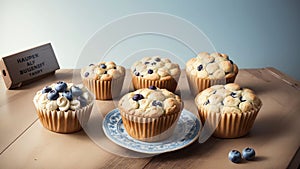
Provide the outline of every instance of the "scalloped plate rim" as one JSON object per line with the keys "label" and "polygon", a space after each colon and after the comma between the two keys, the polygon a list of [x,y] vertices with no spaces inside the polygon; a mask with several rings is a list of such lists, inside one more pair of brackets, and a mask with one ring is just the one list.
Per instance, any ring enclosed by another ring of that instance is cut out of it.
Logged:
{"label": "scalloped plate rim", "polygon": [[[157,154],[169,152],[178,150],[186,147],[193,143],[199,136],[200,134],[201,123],[199,119],[192,113],[188,111],[185,109],[182,110],[182,113],[179,120],[181,120],[182,116],[182,114],[185,114],[189,116],[194,119],[196,123],[194,127],[197,127],[196,131],[197,133],[189,141],[184,144],[183,145],[172,148],[162,150],[152,151],[148,151],[134,148],[127,145],[123,144],[116,138],[111,136],[108,132],[110,131],[106,129],[107,125],[107,118],[112,114],[118,112],[120,117],[120,115],[119,110],[116,108],[107,113],[105,117],[104,118],[102,125],[102,128],[107,138],[116,144],[122,147],[136,152],[148,154]],[[163,142],[167,142],[168,140],[174,142],[179,141],[177,140],[173,140],[175,141],[170,140],[170,138],[163,141],[150,143],[151,142],[146,142],[140,141],[129,136],[125,130],[128,138],[131,139],[140,144],[146,144],[144,145],[151,144],[159,144],[163,145]],[[116,126],[121,119],[121,118],[116,122]],[[187,133],[183,136],[185,136],[190,133]],[[176,124],[179,125],[179,124],[180,123]]]}

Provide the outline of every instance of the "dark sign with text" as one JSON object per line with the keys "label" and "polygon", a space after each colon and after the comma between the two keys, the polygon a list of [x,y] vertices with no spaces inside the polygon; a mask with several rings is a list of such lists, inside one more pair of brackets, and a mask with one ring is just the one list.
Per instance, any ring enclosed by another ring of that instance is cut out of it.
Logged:
{"label": "dark sign with text", "polygon": [[8,89],[19,87],[23,84],[34,80],[41,77],[49,74],[55,72],[59,67],[57,60],[52,47],[50,43],[40,46],[18,53],[8,56],[1,58],[0,64],[1,74]]}

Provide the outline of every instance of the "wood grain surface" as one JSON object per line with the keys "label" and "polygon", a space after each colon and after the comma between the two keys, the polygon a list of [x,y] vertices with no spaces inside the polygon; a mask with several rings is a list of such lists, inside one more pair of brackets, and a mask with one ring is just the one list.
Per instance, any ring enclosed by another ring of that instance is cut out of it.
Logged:
{"label": "wood grain surface", "polygon": [[[0,168],[150,168],[244,168],[298,168],[300,160],[299,150],[300,140],[300,93],[299,82],[283,74],[279,71],[273,68],[264,68],[260,69],[241,69],[235,81],[243,87],[247,87],[253,89],[263,102],[263,106],[259,113],[252,129],[249,134],[244,137],[233,139],[221,139],[212,137],[202,144],[195,142],[187,147],[176,151],[165,153],[150,157],[142,158],[123,157],[110,152],[110,148],[121,148],[110,141],[106,147],[100,146],[83,130],[79,132],[71,134],[60,134],[49,131],[44,128],[39,121],[32,100],[36,92],[48,84],[61,80],[66,81],[81,81],[77,77],[73,78],[73,73],[77,75],[78,71],[68,70],[67,69],[59,70],[53,75],[22,87],[14,90],[7,90],[2,79],[0,81]],[[242,151],[242,149],[249,146],[256,150],[257,156],[254,161],[243,161],[239,164],[235,164],[230,162],[227,157],[229,150],[236,149]],[[189,89],[184,71],[183,70],[179,83],[179,90],[176,92],[181,95],[185,105],[185,109],[197,114],[194,99],[189,92]],[[103,115],[115,108],[117,101],[96,101],[95,107]],[[130,86],[130,77],[128,72],[124,86]],[[104,140],[108,138],[97,138]]]}

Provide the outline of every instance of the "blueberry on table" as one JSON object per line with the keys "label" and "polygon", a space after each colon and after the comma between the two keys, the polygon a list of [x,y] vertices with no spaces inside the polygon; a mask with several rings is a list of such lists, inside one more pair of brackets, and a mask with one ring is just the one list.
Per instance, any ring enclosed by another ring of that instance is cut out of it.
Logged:
{"label": "blueberry on table", "polygon": [[231,150],[228,155],[228,159],[234,163],[239,163],[241,160],[241,153],[239,151],[235,150]]}
{"label": "blueberry on table", "polygon": [[83,92],[82,91],[79,87],[75,86],[72,86],[71,89],[70,89],[73,96],[78,96],[82,95]]}
{"label": "blueberry on table", "polygon": [[52,91],[48,92],[47,97],[49,100],[55,100],[59,97],[59,93],[55,90],[50,90]]}
{"label": "blueberry on table", "polygon": [[73,96],[72,98],[72,93],[70,91],[66,91],[62,93],[62,96],[66,97],[69,101],[72,100]]}
{"label": "blueberry on table", "polygon": [[107,66],[105,64],[101,64],[100,67],[100,68],[105,69],[106,69]]}
{"label": "blueberry on table", "polygon": [[150,68],[148,71],[148,74],[152,74],[153,72],[152,68],[151,70]]}
{"label": "blueberry on table", "polygon": [[149,89],[154,90],[158,89],[155,87],[157,86],[149,86]]}
{"label": "blueberry on table", "polygon": [[139,94],[135,94],[132,99],[135,101],[137,101],[143,99],[144,99],[143,95]]}
{"label": "blueberry on table", "polygon": [[58,84],[55,85],[55,90],[59,92],[62,92],[66,91],[67,88],[67,84],[64,82],[60,81],[56,83]]}
{"label": "blueberry on table", "polygon": [[253,148],[252,148],[246,147],[248,148],[243,149],[242,153],[242,157],[247,160],[253,160],[255,157],[255,152]]}
{"label": "blueberry on table", "polygon": [[203,65],[201,63],[197,68],[198,71],[201,71],[203,69]]}
{"label": "blueberry on table", "polygon": [[88,77],[89,76],[89,72],[85,72],[84,77]]}
{"label": "blueberry on table", "polygon": [[43,94],[46,93],[50,92],[52,89],[51,87],[47,86],[43,88],[42,91]]}

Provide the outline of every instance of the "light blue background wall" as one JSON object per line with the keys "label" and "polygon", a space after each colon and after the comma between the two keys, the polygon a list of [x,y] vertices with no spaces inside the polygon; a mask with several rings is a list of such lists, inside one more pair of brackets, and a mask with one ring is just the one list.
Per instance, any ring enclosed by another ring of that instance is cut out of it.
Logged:
{"label": "light blue background wall", "polygon": [[76,67],[76,61],[80,54],[82,48],[89,38],[100,28],[111,21],[126,15],[141,12],[163,12],[178,16],[188,20],[201,29],[210,39],[218,51],[229,54],[234,61],[238,64],[240,68],[249,68],[274,67],[300,81],[300,70],[299,66],[300,60],[300,1],[294,0],[281,1],[275,0],[223,0],[217,1],[213,0],[207,1],[176,1],[172,0],[160,1],[129,1],[125,0],[116,2],[110,1],[72,1],[50,0],[46,1],[34,0],[21,1],[5,0],[0,0],[0,56],[4,56],[51,41],[60,64],[62,68],[72,68]]}

